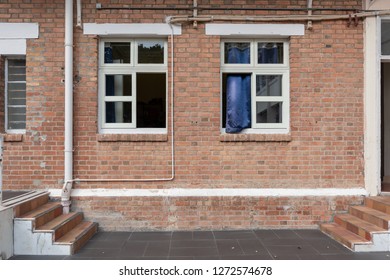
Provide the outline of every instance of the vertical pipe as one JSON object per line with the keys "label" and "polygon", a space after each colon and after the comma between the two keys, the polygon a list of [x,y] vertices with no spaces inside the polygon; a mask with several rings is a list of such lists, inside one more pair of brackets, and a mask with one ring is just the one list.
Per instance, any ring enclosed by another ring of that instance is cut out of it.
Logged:
{"label": "vertical pipe", "polygon": [[81,28],[82,26],[82,19],[81,4],[81,0],[77,0],[77,27]]}
{"label": "vertical pipe", "polygon": [[[64,173],[64,181],[67,182],[71,181],[73,177],[73,0],[66,0],[65,5],[65,125],[64,146],[65,150]],[[65,212],[69,211],[70,200],[66,201],[63,201],[64,210]]]}
{"label": "vertical pipe", "polygon": [[[313,5],[312,4],[313,0],[308,0],[308,10],[309,8],[308,12],[308,16],[312,16],[312,10],[311,10]],[[307,29],[310,30],[312,29],[312,22],[310,19],[308,22]]]}

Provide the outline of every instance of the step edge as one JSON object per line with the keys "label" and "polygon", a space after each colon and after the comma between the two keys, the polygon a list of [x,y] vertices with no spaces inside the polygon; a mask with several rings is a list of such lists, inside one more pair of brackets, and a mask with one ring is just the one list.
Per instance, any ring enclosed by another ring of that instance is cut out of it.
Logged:
{"label": "step edge", "polygon": [[[50,192],[46,191],[39,192],[35,191],[32,191],[32,192],[12,198],[9,199],[2,202],[2,206],[6,208],[10,207],[14,207],[19,205],[25,202],[27,202],[43,196],[50,195]],[[26,196],[25,200],[19,200],[24,197]]]}
{"label": "step edge", "polygon": [[[68,217],[60,223],[58,224],[54,227],[50,229],[40,229],[38,228],[34,230],[37,232],[54,232],[59,228],[68,222],[69,222],[77,216],[83,214],[80,212],[72,212],[74,213],[73,215]],[[61,216],[56,217],[57,218]]]}
{"label": "step edge", "polygon": [[[361,219],[360,218],[350,214],[344,214],[340,215],[336,215],[335,218],[337,217],[345,222],[346,222],[355,226],[368,232],[374,232],[378,231],[378,232],[382,231],[386,231],[386,229],[384,229],[376,225],[365,220]],[[362,221],[365,223],[365,226],[355,225],[357,224],[353,222],[358,222],[360,221],[355,221],[357,220],[356,219]],[[344,220],[349,218],[343,218],[341,217],[345,216],[347,215],[354,218],[355,220],[349,221]],[[372,226],[378,228],[374,230],[370,230],[365,227]]]}
{"label": "step edge", "polygon": [[[75,239],[71,242],[63,242],[57,240],[52,243],[55,244],[59,245],[64,244],[71,245],[78,241],[79,239],[93,227],[98,223],[95,222],[88,221],[84,221],[81,223],[86,222],[91,224],[80,233],[77,235]],[[69,232],[71,232],[70,230]],[[64,236],[66,236],[65,234]]]}
{"label": "step edge", "polygon": [[[332,224],[330,224],[332,227],[333,228],[337,228],[341,229],[346,232],[347,232],[355,237],[358,237],[358,239],[363,239],[365,240],[352,241],[354,242],[347,240],[342,236],[335,232],[331,232],[338,237],[339,237],[344,240],[351,242],[352,246],[354,244],[372,244],[372,241],[370,241],[360,236],[335,223]],[[322,230],[323,226],[321,224],[321,231],[325,233],[329,236],[332,237],[332,235],[324,230]],[[324,224],[327,225],[329,225],[328,224]]]}
{"label": "step edge", "polygon": [[[52,211],[57,209],[58,208],[62,207],[61,203],[57,202],[47,202],[53,204],[51,208],[45,210],[45,211],[38,214],[36,215],[38,216],[26,218],[22,217],[16,217],[13,219],[24,220],[34,220],[41,217],[42,216]],[[27,214],[32,211],[28,211],[30,212],[25,213]],[[31,210],[33,211],[35,210]]]}

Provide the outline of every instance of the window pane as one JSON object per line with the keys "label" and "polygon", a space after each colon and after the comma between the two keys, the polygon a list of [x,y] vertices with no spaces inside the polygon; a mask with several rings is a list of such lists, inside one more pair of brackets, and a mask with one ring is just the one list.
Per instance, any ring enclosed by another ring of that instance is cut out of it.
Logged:
{"label": "window pane", "polygon": [[160,41],[155,41],[153,42],[142,42],[138,43],[138,63],[141,64],[163,64],[164,62],[164,43]]}
{"label": "window pane", "polygon": [[106,75],[106,96],[131,96],[132,94],[132,80],[131,75]]}
{"label": "window pane", "polygon": [[105,102],[106,104],[106,123],[132,123],[132,102]]}
{"label": "window pane", "polygon": [[256,122],[259,123],[282,123],[282,102],[256,102]]}
{"label": "window pane", "polygon": [[258,63],[261,64],[283,64],[283,43],[258,43]]}
{"label": "window pane", "polygon": [[104,63],[129,63],[131,62],[130,57],[130,47],[131,43],[129,42],[106,42],[105,44]]}
{"label": "window pane", "polygon": [[381,51],[382,55],[390,55],[390,21],[384,20],[383,19],[381,26]]}
{"label": "window pane", "polygon": [[250,43],[237,43],[234,42],[230,43],[225,43],[224,46],[224,51],[225,55],[224,62],[226,64],[250,64]]}
{"label": "window pane", "polygon": [[257,75],[256,78],[256,96],[282,96],[282,75]]}
{"label": "window pane", "polygon": [[8,109],[8,116],[7,114],[8,120],[8,129],[25,129],[26,127],[26,108],[25,106],[17,107],[10,106],[6,109]]}
{"label": "window pane", "polygon": [[137,73],[137,128],[166,128],[166,73]]}

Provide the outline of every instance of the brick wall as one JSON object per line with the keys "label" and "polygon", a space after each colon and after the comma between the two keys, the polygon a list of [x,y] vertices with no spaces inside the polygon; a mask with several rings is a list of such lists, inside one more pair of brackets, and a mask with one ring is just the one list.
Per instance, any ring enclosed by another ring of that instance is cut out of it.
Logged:
{"label": "brick wall", "polygon": [[[246,139],[241,137],[225,139],[220,132],[220,37],[206,36],[203,23],[196,28],[188,24],[182,26],[182,35],[175,37],[175,125],[176,179],[171,182],[133,183],[78,183],[75,188],[249,188],[348,188],[364,186],[363,165],[363,25],[347,27],[347,21],[313,22],[313,31],[306,30],[304,36],[292,36],[290,42],[290,66],[291,134],[286,137],[269,136]],[[28,40],[27,51],[27,131],[21,142],[6,142],[3,179],[5,189],[33,189],[58,188],[62,186],[63,175],[64,79],[64,0],[55,0],[25,1],[0,1],[0,20],[10,22],[38,22],[40,26],[40,38]],[[94,36],[83,35],[82,30],[75,28],[74,45],[74,177],[89,179],[147,178],[170,177],[171,143],[170,130],[168,136],[150,141],[130,141],[126,137],[102,136],[97,133],[98,99],[98,39]],[[235,218],[228,225],[233,228],[248,226],[311,226],[319,221],[328,220],[333,210],[328,206],[339,199],[318,198],[320,205],[297,205],[296,210],[310,209],[311,213],[298,220],[270,206],[269,211],[281,218],[276,225],[268,221],[267,214],[256,214],[254,220],[249,221],[251,206],[258,207],[264,203],[279,205],[286,199],[250,199],[236,198],[232,200],[219,198],[199,199],[199,214],[186,213],[184,199],[143,199],[141,210],[133,210],[139,199],[118,198],[122,203],[131,203],[122,210],[108,199],[76,200],[75,206],[84,209],[90,217],[101,219],[104,229],[119,229],[119,225],[109,225],[110,216],[130,217],[136,211],[142,221],[138,224],[131,219],[124,227],[153,228],[196,228],[200,226],[218,228],[222,225],[212,221],[236,205],[247,205],[243,211],[233,210]],[[96,1],[83,1],[83,21],[87,23],[162,23],[167,15],[189,14],[185,11],[156,11],[96,10]],[[218,6],[226,5],[251,7],[255,6],[301,8],[306,6],[307,1],[202,1],[198,4]],[[188,1],[175,0],[161,1],[115,1],[101,0],[103,7],[128,4],[137,6],[146,5],[187,5]],[[154,208],[153,202],[163,209],[162,217],[171,217],[168,208],[172,205],[183,203],[176,222],[171,224],[167,221],[155,221],[150,212]],[[285,14],[289,12],[265,11],[204,11],[199,14],[236,14],[246,15]],[[361,8],[361,1],[321,1],[323,7]],[[209,209],[207,203],[215,204],[215,215],[203,223],[201,219]],[[296,198],[287,203],[299,204]]]}

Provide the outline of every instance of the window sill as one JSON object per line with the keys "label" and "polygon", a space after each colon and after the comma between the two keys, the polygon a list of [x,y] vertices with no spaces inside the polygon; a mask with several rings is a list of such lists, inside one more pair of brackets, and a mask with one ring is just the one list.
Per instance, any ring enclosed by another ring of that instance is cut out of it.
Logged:
{"label": "window sill", "polygon": [[97,141],[100,142],[167,142],[168,140],[168,135],[166,134],[98,134],[97,137]]}
{"label": "window sill", "polygon": [[288,142],[292,141],[291,134],[221,134],[220,137],[220,142]]}
{"label": "window sill", "polygon": [[24,137],[23,134],[9,134],[5,133],[1,134],[2,138],[3,136],[4,142],[22,142]]}

